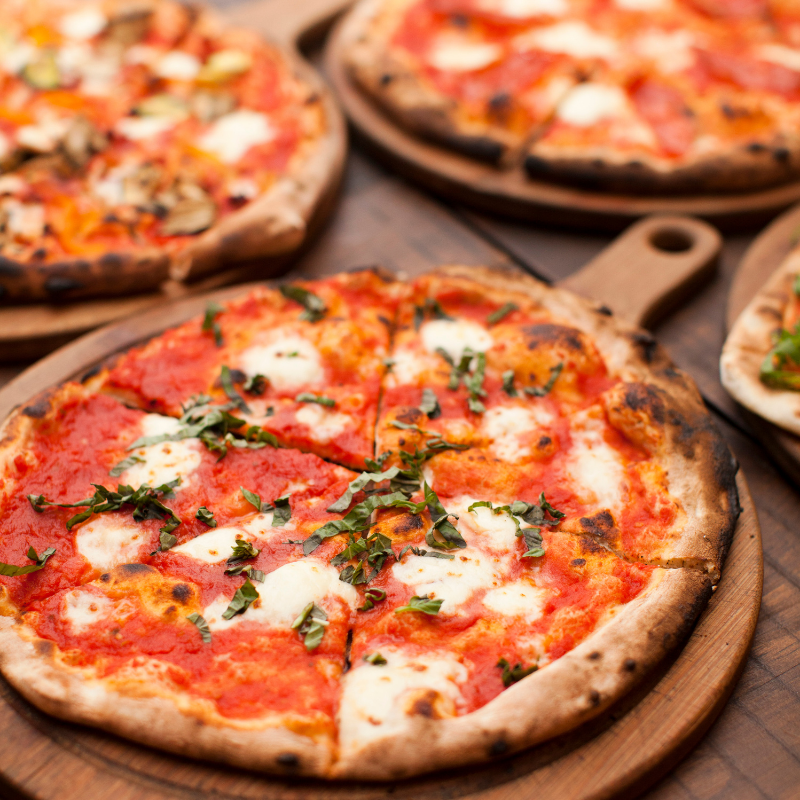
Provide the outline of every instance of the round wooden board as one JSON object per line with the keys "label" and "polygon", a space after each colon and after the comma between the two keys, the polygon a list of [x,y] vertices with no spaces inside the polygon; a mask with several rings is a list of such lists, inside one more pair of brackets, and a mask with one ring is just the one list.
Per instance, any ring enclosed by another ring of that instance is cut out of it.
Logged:
{"label": "round wooden board", "polygon": [[[800,204],[783,213],[755,239],[746,252],[737,270],[729,291],[726,313],[726,326],[729,331],[739,315],[789,253],[797,239],[800,228]],[[740,406],[740,410],[756,433],[759,439],[782,469],[800,487],[800,438]]]}
{"label": "round wooden board", "polygon": [[694,194],[689,196],[631,196],[580,189],[529,179],[520,165],[507,169],[500,169],[451,151],[406,132],[361,92],[348,77],[343,55],[354,34],[353,15],[348,15],[338,22],[329,39],[326,50],[326,73],[351,123],[375,153],[398,171],[455,202],[469,204],[481,210],[533,221],[551,223],[576,228],[619,230],[637,218],[654,213],[695,215],[704,218],[725,230],[755,229],[779,212],[800,199],[800,181],[756,192],[713,195]]}
{"label": "round wooden board", "polygon": [[[720,584],[685,645],[675,658],[601,718],[565,737],[489,765],[428,776],[388,785],[324,782],[270,777],[169,755],[87,728],[58,720],[39,712],[0,679],[0,785],[10,796],[48,800],[124,800],[213,797],[270,800],[376,800],[389,797],[422,800],[469,797],[481,800],[585,800],[636,795],[664,774],[694,746],[723,707],[742,670],[754,635],[760,605],[763,569],[760,532],[755,511],[744,477],[739,475],[738,484],[743,508]],[[37,363],[0,391],[0,419],[44,388],[73,377],[80,377],[106,358],[203,311],[209,296],[185,299],[91,333]],[[240,286],[214,292],[213,299],[221,302],[249,288]]]}

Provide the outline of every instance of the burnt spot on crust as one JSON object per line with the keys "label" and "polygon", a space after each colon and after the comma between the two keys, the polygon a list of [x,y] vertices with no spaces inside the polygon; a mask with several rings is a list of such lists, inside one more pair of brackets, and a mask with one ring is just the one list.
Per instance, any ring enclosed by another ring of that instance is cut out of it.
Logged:
{"label": "burnt spot on crust", "polygon": [[506,150],[504,144],[489,137],[481,136],[464,136],[447,132],[441,134],[440,138],[448,145],[474,159],[490,163],[496,163],[501,160]]}
{"label": "burnt spot on crust", "polygon": [[508,752],[509,746],[506,740],[502,738],[499,738],[492,743],[489,750],[490,757],[496,757],[501,756]]}
{"label": "burnt spot on crust", "polygon": [[102,368],[102,366],[98,364],[85,372],[81,377],[80,380],[81,383],[85,383],[100,372]]}
{"label": "burnt spot on crust", "polygon": [[597,313],[606,316],[613,316],[613,310],[604,304],[599,306],[595,309]]}
{"label": "burnt spot on crust", "polygon": [[422,519],[417,515],[411,514],[407,514],[396,518],[398,520],[394,532],[399,535],[400,534],[413,533],[423,528],[424,526]]}
{"label": "burnt spot on crust", "polygon": [[582,553],[592,555],[597,554],[608,553],[607,548],[598,540],[589,536],[584,536],[579,539],[580,546],[580,550]]}
{"label": "burnt spot on crust", "polygon": [[17,277],[23,274],[23,270],[21,265],[5,257],[0,256],[0,277]]}
{"label": "burnt spot on crust", "polygon": [[662,425],[665,420],[665,409],[663,401],[654,387],[643,383],[631,383],[626,385],[624,397],[624,404],[634,412],[644,411],[654,421]]}
{"label": "burnt spot on crust", "polygon": [[276,763],[281,767],[287,769],[296,769],[300,764],[300,760],[297,754],[290,752],[279,753],[276,759]]}
{"label": "burnt spot on crust", "polygon": [[378,320],[384,325],[388,328],[391,327],[391,322],[388,318],[383,315],[378,315]]}
{"label": "burnt spot on crust", "polygon": [[42,656],[47,657],[51,656],[55,650],[55,645],[52,641],[43,639],[38,639],[35,644],[35,648],[37,653]]}
{"label": "burnt spot on crust", "polygon": [[104,268],[115,269],[121,268],[124,264],[124,259],[119,254],[113,253],[107,253],[100,258],[99,265]]}
{"label": "burnt spot on crust", "polygon": [[184,604],[191,598],[192,594],[191,587],[183,583],[175,585],[172,589],[171,594],[174,599],[179,603]]}
{"label": "burnt spot on crust", "polygon": [[580,331],[574,328],[551,323],[543,323],[522,327],[522,333],[525,338],[528,349],[533,350],[539,347],[549,347],[558,346],[581,353],[584,349],[584,344]]}
{"label": "burnt spot on crust", "polygon": [[74,290],[83,288],[84,284],[81,282],[72,278],[58,276],[54,276],[45,280],[44,287],[47,293],[54,295],[59,295]]}
{"label": "burnt spot on crust", "polygon": [[629,672],[634,672],[637,665],[635,659],[627,658],[623,663],[622,667],[624,671]]}
{"label": "burnt spot on crust", "polygon": [[416,424],[423,419],[424,415],[418,408],[406,408],[396,416],[397,420],[405,424]]}
{"label": "burnt spot on crust", "polygon": [[580,567],[585,565],[587,561],[583,558],[576,558],[571,561],[571,565],[573,566]]}
{"label": "burnt spot on crust", "polygon": [[595,707],[599,705],[601,700],[601,695],[597,690],[593,689],[588,692],[588,698],[591,705]]}
{"label": "burnt spot on crust", "polygon": [[151,573],[156,573],[155,568],[145,564],[132,563],[120,565],[117,569],[120,574],[125,577],[131,577]]}
{"label": "burnt spot on crust", "polygon": [[99,578],[100,581],[106,583],[110,581],[111,579],[110,573],[103,573]]}
{"label": "burnt spot on crust", "polygon": [[631,335],[631,339],[640,351],[642,357],[647,364],[651,364],[654,359],[658,346],[656,341],[653,336],[646,332],[638,332]]}
{"label": "burnt spot on crust", "polygon": [[603,510],[590,517],[584,517],[580,518],[580,523],[585,533],[596,538],[604,540],[610,540],[616,531],[615,523],[611,513],[607,510]]}
{"label": "burnt spot on crust", "polygon": [[50,408],[49,400],[41,400],[24,408],[21,413],[26,416],[35,419],[41,419],[45,417]]}
{"label": "burnt spot on crust", "polygon": [[593,651],[587,656],[589,660],[599,660],[602,656],[602,654],[598,651]]}
{"label": "burnt spot on crust", "polygon": [[783,164],[788,163],[790,159],[790,152],[787,148],[783,147],[777,147],[772,150],[772,155],[776,162]]}
{"label": "burnt spot on crust", "polygon": [[394,78],[394,76],[388,73],[385,73],[380,76],[379,81],[380,86],[386,86],[391,83]]}
{"label": "burnt spot on crust", "polygon": [[436,702],[439,696],[437,692],[433,690],[428,690],[421,696],[415,699],[408,711],[409,715],[422,716],[431,719],[436,719],[441,717],[436,708]]}
{"label": "burnt spot on crust", "polygon": [[766,152],[767,146],[760,142],[750,142],[746,147],[747,151],[754,154]]}

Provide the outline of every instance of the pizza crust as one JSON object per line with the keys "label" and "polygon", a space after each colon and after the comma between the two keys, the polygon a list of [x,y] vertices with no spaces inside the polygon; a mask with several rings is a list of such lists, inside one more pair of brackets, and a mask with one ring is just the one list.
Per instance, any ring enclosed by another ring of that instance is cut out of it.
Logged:
{"label": "pizza crust", "polygon": [[760,367],[772,345],[772,333],[781,329],[784,310],[793,297],[792,284],[794,278],[800,271],[800,251],[795,250],[785,259],[736,320],[726,340],[721,354],[720,371],[722,384],[737,402],[756,414],[795,434],[800,435],[800,393],[789,390],[769,387],[760,380]]}

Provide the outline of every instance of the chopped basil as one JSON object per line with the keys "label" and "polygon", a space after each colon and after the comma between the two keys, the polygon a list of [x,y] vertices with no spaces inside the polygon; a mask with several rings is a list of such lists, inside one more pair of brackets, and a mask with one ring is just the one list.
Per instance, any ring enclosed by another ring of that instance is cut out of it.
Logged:
{"label": "chopped basil", "polygon": [[388,594],[383,590],[371,588],[367,588],[364,595],[365,601],[363,605],[358,608],[358,611],[367,611],[372,609],[376,603],[384,601]]}
{"label": "chopped basil", "polygon": [[[445,510],[434,490],[425,483],[424,487],[425,501],[432,520],[432,524],[425,536],[427,544],[431,547],[442,549],[465,548],[467,544],[457,529],[449,521],[450,515],[457,519],[456,515],[450,514]],[[442,538],[440,540],[435,537],[437,531]]]}
{"label": "chopped basil", "polygon": [[226,309],[220,305],[212,301],[207,304],[202,329],[203,332],[212,332],[215,340],[216,346],[220,348],[223,344],[223,338],[220,325],[216,318],[221,313]]}
{"label": "chopped basil", "polygon": [[328,407],[333,407],[337,404],[334,399],[321,395],[317,395],[307,392],[302,392],[295,397],[296,402],[311,403],[316,403]]}
{"label": "chopped basil", "polygon": [[378,666],[386,665],[388,662],[379,652],[375,652],[375,653],[364,655],[363,660],[373,665]]}
{"label": "chopped basil", "polygon": [[479,397],[485,397],[487,393],[483,388],[483,383],[485,375],[486,358],[485,353],[481,352],[476,355],[476,367],[472,373],[463,376],[463,382],[469,393],[468,404],[469,409],[475,413],[484,413],[486,409]]}
{"label": "chopped basil", "polygon": [[564,366],[563,361],[550,369],[551,373],[549,379],[543,387],[525,387],[523,391],[530,395],[540,397],[546,396],[552,389]]}
{"label": "chopped basil", "polygon": [[227,563],[233,563],[254,558],[260,553],[259,549],[255,548],[251,542],[236,538],[233,548],[232,555],[227,559]]}
{"label": "chopped basil", "polygon": [[196,518],[212,528],[216,528],[218,523],[214,518],[213,513],[206,506],[201,506],[196,513]]}
{"label": "chopped basil", "polygon": [[350,532],[350,540],[347,546],[335,556],[331,559],[330,563],[334,566],[339,566],[351,560],[369,549],[369,544],[368,539],[364,538],[356,539]]}
{"label": "chopped basil", "polygon": [[[340,580],[355,585],[369,582],[377,576],[388,558],[394,558],[395,554],[391,547],[391,540],[383,534],[377,532],[369,536],[357,540],[350,532],[350,540],[347,546],[331,560],[331,564],[338,566],[354,558],[359,559],[356,565],[348,565],[340,572]],[[367,567],[372,568],[368,575]]]}
{"label": "chopped basil", "polygon": [[444,601],[440,599],[430,599],[428,595],[418,596],[411,596],[408,604],[396,609],[394,613],[403,613],[411,611],[416,611],[424,613],[428,615],[437,615]]}
{"label": "chopped basil", "polygon": [[386,460],[391,456],[391,451],[384,451],[375,459],[366,458],[365,462],[368,469],[373,472],[378,472],[382,471]]}
{"label": "chopped basil", "polygon": [[240,486],[240,490],[245,499],[252,505],[255,507],[258,512],[262,512],[262,501],[261,496],[257,494],[246,489]]}
{"label": "chopped basil", "polygon": [[26,554],[27,558],[35,563],[21,566],[0,562],[0,575],[11,577],[33,573],[43,569],[50,557],[56,553],[55,547],[49,547],[42,552],[39,556],[31,545]]}
{"label": "chopped basil", "polygon": [[126,470],[138,463],[145,463],[145,459],[134,455],[132,455],[119,462],[109,472],[110,477],[118,477]]}
{"label": "chopped basil", "polygon": [[376,483],[394,478],[401,471],[396,467],[392,467],[384,472],[363,472],[355,479],[351,481],[347,489],[332,505],[327,508],[327,511],[333,513],[340,513],[345,511],[350,505],[355,493],[362,490],[372,483]]}
{"label": "chopped basil", "polygon": [[[798,323],[793,333],[784,329],[777,333],[773,338],[774,345],[763,361],[760,370],[760,378],[763,383],[774,388],[794,390],[800,390],[800,323]],[[797,370],[785,368],[795,366]]]}
{"label": "chopped basil", "polygon": [[159,548],[150,555],[153,555],[158,552],[163,552],[169,550],[177,544],[177,537],[172,534],[166,526],[160,529],[159,544]]}
{"label": "chopped basil", "polygon": [[233,405],[244,413],[250,413],[250,409],[242,397],[235,388],[233,382],[233,377],[231,371],[227,365],[222,365],[220,375],[220,383],[226,395]]}
{"label": "chopped basil", "polygon": [[222,615],[222,618],[227,620],[238,614],[243,613],[259,596],[258,592],[247,577],[243,585],[237,589],[229,605]]}
{"label": "chopped basil", "polygon": [[324,300],[317,295],[302,287],[297,285],[284,284],[279,287],[282,294],[288,299],[293,300],[301,305],[305,309],[299,318],[312,322],[316,322],[323,318],[327,310]]}
{"label": "chopped basil", "polygon": [[508,302],[487,316],[487,325],[494,325],[498,323],[508,315],[519,308],[514,302]]}
{"label": "chopped basil", "polygon": [[251,581],[258,582],[263,582],[265,578],[264,572],[256,569],[251,565],[240,562],[225,569],[225,574],[233,576],[243,574],[248,577]]}
{"label": "chopped basil", "polygon": [[502,387],[504,392],[510,397],[518,397],[518,392],[514,386],[515,378],[515,374],[513,369],[502,372]]}
{"label": "chopped basil", "polygon": [[443,309],[439,301],[432,298],[426,298],[422,306],[415,306],[414,315],[414,330],[418,331],[426,317],[443,320],[453,320],[454,318],[446,313]]}
{"label": "chopped basil", "polygon": [[409,544],[403,547],[397,556],[397,560],[401,561],[405,553],[409,550],[413,554],[422,557],[429,557],[452,560],[455,559],[455,555],[432,551],[428,551],[417,547],[413,545]]}
{"label": "chopped basil", "polygon": [[505,658],[501,658],[496,665],[498,668],[502,668],[502,679],[503,685],[507,688],[538,669],[538,665],[533,665],[529,667],[525,668],[518,662],[512,667]]}
{"label": "chopped basil", "polygon": [[257,395],[262,395],[266,391],[267,379],[264,375],[257,374],[250,377],[244,382],[243,387],[244,391],[250,394]]}
{"label": "chopped basil", "polygon": [[284,496],[273,500],[272,504],[263,507],[264,511],[273,510],[272,527],[283,527],[291,518],[291,508],[289,499],[291,495]]}
{"label": "chopped basil", "polygon": [[292,630],[297,630],[300,635],[304,637],[304,643],[308,652],[318,647],[322,640],[326,628],[328,624],[326,612],[311,602],[306,606],[298,617],[294,621],[291,626]]}
{"label": "chopped basil", "polygon": [[419,409],[422,413],[426,414],[429,419],[436,419],[441,413],[441,408],[437,397],[433,390],[428,388],[423,389],[422,398]]}
{"label": "chopped basil", "polygon": [[187,616],[187,619],[195,625],[200,633],[203,642],[207,644],[211,643],[212,639],[210,630],[207,622],[202,615],[196,612]]}

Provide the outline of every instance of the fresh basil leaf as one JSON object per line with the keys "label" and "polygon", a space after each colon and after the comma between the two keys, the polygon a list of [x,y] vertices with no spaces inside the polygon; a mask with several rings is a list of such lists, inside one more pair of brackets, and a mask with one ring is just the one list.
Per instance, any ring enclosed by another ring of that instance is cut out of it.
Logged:
{"label": "fresh basil leaf", "polygon": [[257,374],[248,378],[243,385],[243,390],[249,394],[258,395],[263,395],[266,390],[267,384],[267,378],[263,375]]}
{"label": "fresh basil leaf", "polygon": [[515,373],[513,369],[502,372],[502,387],[504,392],[510,397],[517,397],[519,394],[514,385],[515,379]]}
{"label": "fresh basil leaf", "polygon": [[226,309],[220,305],[212,301],[207,304],[204,319],[201,328],[203,332],[212,332],[215,340],[216,346],[220,348],[223,344],[223,338],[220,325],[216,318],[221,313]]}
{"label": "fresh basil leaf", "polygon": [[372,472],[379,472],[383,470],[383,467],[386,461],[391,455],[391,451],[383,451],[375,460],[367,458],[365,460],[367,468]]}
{"label": "fresh basil leaf", "polygon": [[160,529],[159,544],[159,549],[155,552],[163,552],[169,550],[177,544],[177,537],[175,536],[169,531],[164,528]]}
{"label": "fresh basil leaf", "polygon": [[551,373],[549,379],[543,387],[525,387],[524,392],[530,395],[540,397],[546,396],[552,389],[564,366],[563,361],[550,369]]}
{"label": "fresh basil leaf", "polygon": [[475,413],[484,413],[486,409],[479,397],[486,397],[486,392],[483,388],[483,383],[485,376],[485,372],[486,360],[485,353],[481,352],[476,355],[476,367],[472,373],[463,377],[463,382],[469,393],[468,402],[469,409]]}
{"label": "fresh basil leaf", "polygon": [[109,472],[110,477],[118,477],[125,471],[138,463],[145,463],[145,459],[134,455],[132,455],[119,462]]}
{"label": "fresh basil leaf", "polygon": [[195,612],[185,617],[196,626],[201,636],[203,642],[207,644],[211,643],[212,639],[210,629],[208,623],[200,613]]}
{"label": "fresh basil leaf", "polygon": [[541,528],[534,527],[520,529],[515,535],[523,537],[527,550],[522,556],[522,558],[533,557],[540,557],[544,555],[545,551],[543,547],[543,540],[541,534]]}
{"label": "fresh basil leaf", "polygon": [[364,489],[371,483],[376,483],[394,478],[401,471],[396,467],[392,467],[384,472],[362,472],[357,478],[350,482],[348,489],[326,510],[331,513],[340,513],[346,510],[351,504],[354,494]]}
{"label": "fresh basil leaf", "polygon": [[369,549],[369,544],[368,540],[364,538],[356,539],[351,532],[349,544],[335,556],[331,559],[330,563],[334,566],[340,566],[351,560]]}
{"label": "fresh basil leaf", "polygon": [[397,560],[401,561],[404,554],[409,551],[413,554],[422,557],[430,557],[450,560],[454,560],[455,556],[451,554],[442,553],[434,551],[429,551],[422,549],[410,544],[403,547],[397,556]]}
{"label": "fresh basil leaf", "polygon": [[547,512],[556,519],[562,519],[566,517],[566,514],[556,509],[546,500],[544,492],[540,492],[539,504],[542,509]]}
{"label": "fresh basil leaf", "polygon": [[370,654],[364,655],[363,660],[373,665],[378,666],[386,665],[388,662],[379,652],[375,652]]}
{"label": "fresh basil leaf", "polygon": [[254,547],[254,546],[251,542],[236,538],[235,543],[234,542],[232,555],[227,559],[227,563],[233,563],[254,558],[259,554],[260,550]]}
{"label": "fresh basil leaf", "polygon": [[264,506],[264,510],[273,510],[272,528],[283,527],[286,523],[290,521],[291,517],[290,494],[276,499],[268,506]]}
{"label": "fresh basil leaf", "polygon": [[354,585],[363,584],[367,582],[367,578],[364,567],[364,561],[360,561],[355,565],[348,565],[340,572],[339,577],[340,581]]}
{"label": "fresh basil leaf", "polygon": [[248,578],[247,578],[242,586],[237,589],[229,605],[222,615],[222,619],[230,619],[237,614],[244,613],[246,610],[259,596],[258,592]]}
{"label": "fresh basil leaf", "polygon": [[298,617],[294,621],[291,626],[292,630],[297,630],[300,635],[304,637],[304,643],[306,648],[309,652],[319,646],[322,640],[325,629],[328,624],[326,612],[311,602],[306,606]]}
{"label": "fresh basil leaf", "polygon": [[246,489],[240,486],[240,490],[245,499],[252,505],[255,507],[258,512],[262,512],[262,501],[261,497],[257,494]]}
{"label": "fresh basil leaf", "polygon": [[29,574],[39,571],[44,568],[47,562],[56,552],[55,547],[47,547],[39,556],[31,545],[30,546],[26,554],[27,558],[34,562],[33,564],[21,566],[0,562],[0,575],[11,577]]}
{"label": "fresh basil leaf", "polygon": [[533,665],[529,667],[525,668],[518,661],[513,668],[505,658],[501,658],[496,665],[498,668],[502,668],[502,679],[503,685],[507,688],[538,669],[538,665]]}
{"label": "fresh basil leaf", "polygon": [[296,402],[311,403],[316,403],[328,407],[333,407],[337,404],[334,399],[321,395],[317,395],[307,392],[303,392],[298,394],[295,398]]}
{"label": "fresh basil leaf", "polygon": [[394,613],[403,613],[411,611],[415,611],[434,616],[438,614],[441,606],[445,600],[439,599],[430,599],[428,595],[416,596],[411,597],[408,604],[396,609]]}
{"label": "fresh basil leaf", "polygon": [[284,284],[279,287],[281,292],[285,297],[298,303],[305,309],[299,318],[313,323],[318,321],[323,318],[327,310],[327,306],[322,298],[306,289],[297,285]]}
{"label": "fresh basil leaf", "polygon": [[[433,523],[425,536],[427,544],[431,547],[442,549],[465,548],[467,544],[457,529],[449,521],[449,517],[459,518],[457,516],[447,513],[434,490],[425,482],[424,487],[425,501]],[[439,533],[443,540],[435,538],[435,532]]]}
{"label": "fresh basil leaf", "polygon": [[214,518],[213,513],[206,506],[201,506],[196,513],[196,518],[212,528],[216,528],[218,523]]}
{"label": "fresh basil leaf", "polygon": [[244,413],[251,413],[251,411],[242,397],[234,387],[231,371],[227,365],[222,365],[220,375],[220,383],[226,395],[233,405]]}
{"label": "fresh basil leaf", "polygon": [[423,413],[426,414],[429,419],[435,419],[441,415],[441,408],[437,397],[433,389],[425,388],[422,394],[422,400],[419,406],[419,410]]}
{"label": "fresh basil leaf", "polygon": [[511,313],[519,308],[514,302],[508,302],[487,316],[487,324],[491,326],[498,323]]}
{"label": "fresh basil leaf", "polygon": [[376,603],[384,601],[388,594],[383,590],[371,588],[367,588],[364,593],[365,601],[363,605],[358,608],[358,611],[367,611],[372,609]]}

